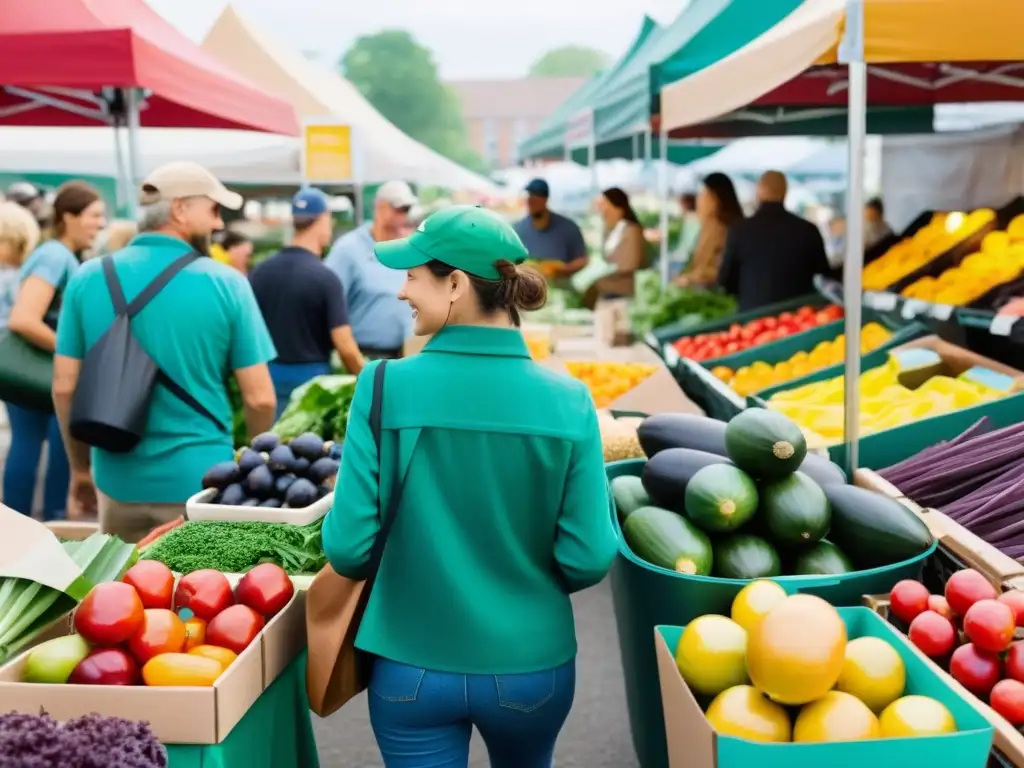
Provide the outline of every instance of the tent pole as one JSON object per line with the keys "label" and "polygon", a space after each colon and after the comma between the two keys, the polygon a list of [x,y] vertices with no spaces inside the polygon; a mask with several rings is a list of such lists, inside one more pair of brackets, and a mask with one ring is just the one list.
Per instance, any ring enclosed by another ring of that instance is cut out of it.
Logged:
{"label": "tent pole", "polygon": [[669,253],[668,237],[669,233],[668,210],[668,199],[670,191],[669,169],[667,161],[667,135],[664,122],[659,120],[659,154],[660,166],[658,170],[658,195],[660,203],[660,216],[659,221],[660,245],[659,258],[660,272],[663,285],[668,285],[670,276]]}
{"label": "tent pole", "polygon": [[844,268],[845,350],[844,397],[844,441],[846,445],[846,468],[851,478],[858,465],[860,390],[860,336],[862,313],[862,277],[864,250],[863,215],[864,202],[867,77],[864,48],[864,15],[863,0],[847,0],[845,32],[839,48],[840,61],[848,65],[848,130],[849,158],[846,223],[846,254]]}
{"label": "tent pole", "polygon": [[636,161],[639,157],[639,133],[633,133],[631,140],[632,147],[631,148],[631,160]]}
{"label": "tent pole", "polygon": [[142,178],[141,156],[139,145],[141,129],[140,129],[139,90],[132,88],[128,88],[124,90],[125,111],[127,123],[128,165],[129,194],[128,199],[133,218],[138,216],[138,196],[136,192],[136,188]]}
{"label": "tent pole", "polygon": [[121,120],[120,116],[115,116],[112,125],[112,133],[114,141],[115,157],[115,190],[116,194],[115,203],[118,213],[127,205],[131,195],[131,190],[127,184],[127,173],[123,147],[121,139]]}

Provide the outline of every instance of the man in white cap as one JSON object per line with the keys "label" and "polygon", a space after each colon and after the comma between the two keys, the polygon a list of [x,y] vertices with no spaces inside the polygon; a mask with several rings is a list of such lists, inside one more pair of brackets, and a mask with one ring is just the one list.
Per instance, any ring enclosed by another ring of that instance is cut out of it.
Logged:
{"label": "man in white cap", "polygon": [[405,273],[385,267],[374,257],[373,248],[376,243],[397,239],[405,234],[411,209],[417,204],[417,197],[405,181],[389,181],[379,187],[374,198],[373,220],[344,235],[335,242],[324,263],[340,277],[346,295],[353,334],[362,354],[369,359],[392,358],[400,356],[403,344],[412,333],[413,320],[409,304],[397,298],[405,278]]}
{"label": "man in white cap", "polygon": [[[173,162],[155,169],[141,185],[140,234],[118,253],[84,263],[68,284],[63,297],[54,364],[53,398],[72,468],[72,495],[87,508],[98,500],[101,529],[135,542],[156,526],[181,516],[186,500],[201,489],[201,477],[213,464],[233,458],[232,415],[224,374],[232,371],[241,390],[249,434],[255,435],[272,427],[276,402],[267,363],[275,357],[275,349],[246,277],[233,268],[206,257],[213,231],[224,228],[220,208],[241,209],[243,197],[225,188],[210,172],[193,162]],[[116,306],[129,305],[130,333],[161,371],[150,400],[142,440],[126,454],[93,448],[72,438],[69,427],[72,400],[80,387],[92,405],[104,396],[92,381],[79,381],[83,359],[113,325]],[[142,307],[133,315],[131,304],[139,296]]]}

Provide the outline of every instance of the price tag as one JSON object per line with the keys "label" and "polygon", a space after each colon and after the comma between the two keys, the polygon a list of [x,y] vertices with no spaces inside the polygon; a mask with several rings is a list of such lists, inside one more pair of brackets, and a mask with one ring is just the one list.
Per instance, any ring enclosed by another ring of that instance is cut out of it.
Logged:
{"label": "price tag", "polygon": [[895,309],[898,302],[898,298],[896,294],[885,292],[873,292],[865,294],[865,300],[867,306],[878,311],[891,311]]}
{"label": "price tag", "polygon": [[952,315],[955,308],[953,305],[945,304],[933,304],[931,308],[930,316],[937,320],[944,321],[949,320]]}
{"label": "price tag", "polygon": [[991,334],[1004,337],[1009,336],[1013,327],[1020,318],[1019,316],[1006,314],[999,314],[994,317],[991,323],[989,330]]}
{"label": "price tag", "polygon": [[901,316],[905,319],[910,320],[923,313],[928,308],[928,302],[915,299],[905,300],[901,310]]}

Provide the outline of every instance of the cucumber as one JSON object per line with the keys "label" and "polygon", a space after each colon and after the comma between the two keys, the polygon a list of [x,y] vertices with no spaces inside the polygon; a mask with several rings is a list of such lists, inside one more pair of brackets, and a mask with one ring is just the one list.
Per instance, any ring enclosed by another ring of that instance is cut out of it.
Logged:
{"label": "cucumber", "polygon": [[612,494],[620,520],[624,520],[637,509],[650,504],[650,500],[639,476],[623,475],[614,478],[610,484]]}
{"label": "cucumber", "polygon": [[816,543],[827,534],[831,523],[831,512],[829,503],[821,487],[803,472],[797,471],[787,477],[764,484],[761,489],[761,514],[770,537],[775,543],[785,546],[803,546]]}
{"label": "cucumber", "polygon": [[855,568],[852,562],[840,549],[830,542],[823,539],[808,549],[799,553],[793,560],[792,575],[839,575],[853,572]]}
{"label": "cucumber", "polygon": [[670,448],[660,452],[645,464],[642,473],[642,482],[654,505],[663,507],[681,513],[685,510],[685,492],[687,485],[697,472],[706,467],[717,464],[732,466],[730,460],[726,457],[702,451],[685,448]]}
{"label": "cucumber", "polygon": [[706,417],[689,414],[678,414],[668,413],[652,415],[643,420],[638,428],[638,438],[646,457],[652,458],[663,450],[674,448],[686,448],[726,456],[725,423]]}
{"label": "cucumber", "polygon": [[831,506],[833,519],[828,539],[841,549],[860,570],[889,565],[921,555],[931,547],[934,540],[926,525],[909,509],[898,502],[875,492],[849,485],[829,485],[822,488]]}
{"label": "cucumber", "polygon": [[716,540],[713,546],[713,575],[720,578],[738,579],[747,580],[777,576],[781,575],[781,561],[779,555],[769,542],[759,537],[747,534],[733,534]]}
{"label": "cucumber", "polygon": [[712,548],[708,537],[699,529],[680,515],[658,507],[649,506],[638,509],[628,516],[623,525],[624,538],[634,554],[649,564],[688,575],[709,575],[712,567]]}
{"label": "cucumber", "polygon": [[768,480],[784,477],[800,468],[807,452],[805,439],[798,426],[790,419],[781,413],[761,408],[750,408],[738,414],[725,426],[725,438],[727,453],[735,464],[757,479]]}
{"label": "cucumber", "polygon": [[758,493],[753,481],[748,475],[734,465],[716,464],[700,469],[687,485],[684,498],[687,517],[701,529],[710,532],[726,532],[738,529],[753,517],[758,507]]}

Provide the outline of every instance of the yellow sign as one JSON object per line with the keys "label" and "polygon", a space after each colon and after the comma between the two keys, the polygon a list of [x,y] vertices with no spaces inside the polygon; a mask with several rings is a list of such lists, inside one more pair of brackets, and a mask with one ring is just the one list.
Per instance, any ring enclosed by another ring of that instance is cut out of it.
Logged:
{"label": "yellow sign", "polygon": [[305,182],[314,183],[338,183],[353,181],[352,133],[351,126],[336,124],[306,124],[304,128],[303,174]]}

